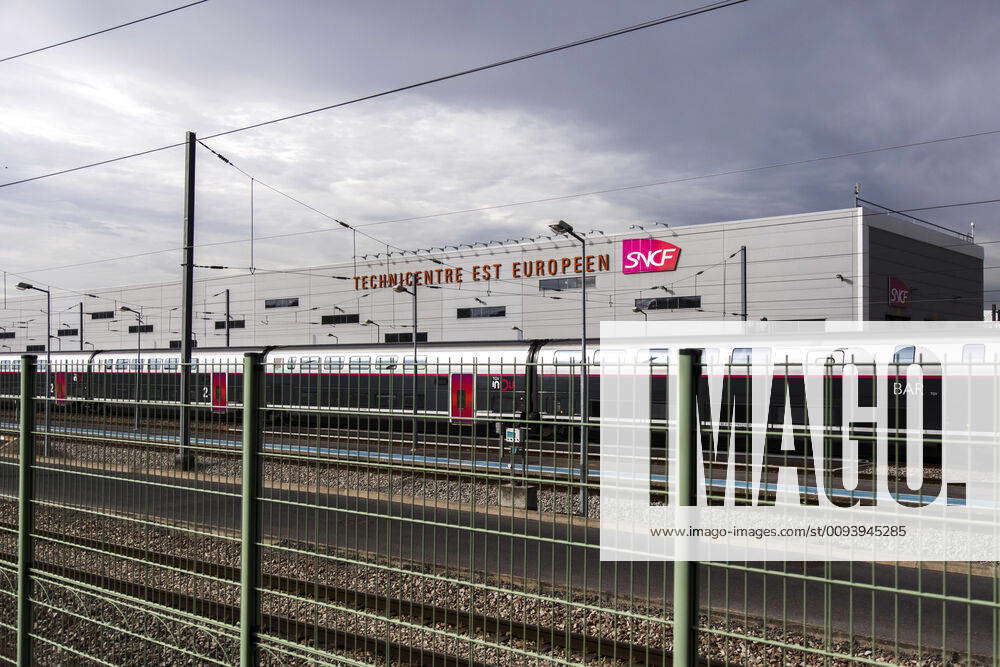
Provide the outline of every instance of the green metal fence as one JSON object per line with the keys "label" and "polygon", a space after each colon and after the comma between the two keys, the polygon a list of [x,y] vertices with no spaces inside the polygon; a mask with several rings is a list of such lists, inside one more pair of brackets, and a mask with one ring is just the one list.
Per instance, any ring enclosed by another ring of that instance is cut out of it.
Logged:
{"label": "green metal fence", "polygon": [[[997,663],[1000,582],[995,563],[601,563],[598,552],[600,454],[595,403],[588,472],[579,468],[579,366],[572,364],[533,369],[551,380],[544,386],[522,386],[527,364],[384,357],[333,361],[305,357],[270,360],[251,353],[238,363],[229,358],[193,365],[191,466],[178,466],[176,367],[155,357],[106,367],[37,366],[33,356],[6,372],[0,386],[0,508],[0,660],[22,664],[697,664],[984,664]],[[680,461],[679,473],[694,468],[696,360],[682,356],[677,427],[690,459]],[[539,414],[522,413],[519,393],[545,394]],[[455,410],[464,387],[477,397],[469,409]]]}

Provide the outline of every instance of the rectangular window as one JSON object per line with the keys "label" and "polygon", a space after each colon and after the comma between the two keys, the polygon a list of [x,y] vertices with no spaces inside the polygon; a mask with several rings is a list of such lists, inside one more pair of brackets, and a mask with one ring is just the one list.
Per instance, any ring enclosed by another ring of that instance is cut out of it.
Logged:
{"label": "rectangular window", "polygon": [[342,357],[338,357],[328,356],[324,358],[324,370],[329,371],[339,371],[343,364]]}
{"label": "rectangular window", "polygon": [[78,328],[68,328],[66,329],[57,329],[57,335],[61,337],[64,336],[78,336]]}
{"label": "rectangular window", "polygon": [[113,319],[115,315],[115,311],[98,311],[90,313],[92,320],[105,319]]}
{"label": "rectangular window", "polygon": [[[564,278],[558,278],[540,279],[538,284],[539,286],[539,291],[561,291],[577,289],[581,289],[583,285],[583,277],[566,277]],[[586,287],[594,287],[596,284],[596,276],[586,276]]]}
{"label": "rectangular window", "polygon": [[[180,349],[182,341],[180,340],[170,340],[169,343],[169,349]],[[197,347],[197,341],[193,340],[192,339],[191,344],[192,348]]]}
{"label": "rectangular window", "polygon": [[[231,319],[229,322],[229,329],[245,329],[245,320],[237,320]],[[216,330],[225,330],[226,326],[225,320],[221,320],[219,321],[215,321],[214,325]]]}
{"label": "rectangular window", "polygon": [[3,331],[5,332],[0,332],[0,339],[11,339],[15,337],[15,332],[10,331],[12,332]]}
{"label": "rectangular window", "polygon": [[[385,343],[408,343],[413,341],[412,333],[389,333],[385,335]],[[417,342],[427,342],[427,332],[417,332]]]}
{"label": "rectangular window", "polygon": [[338,315],[323,315],[321,318],[321,324],[326,325],[349,324],[354,324],[359,323],[359,314],[340,314]]}
{"label": "rectangular window", "polygon": [[663,297],[635,299],[635,307],[644,310],[664,310],[701,308],[701,296],[674,296],[672,297]]}
{"label": "rectangular window", "polygon": [[480,307],[457,308],[457,319],[476,318],[506,317],[506,306],[486,306]]}
{"label": "rectangular window", "polygon": [[397,357],[377,357],[376,361],[379,368],[388,370],[396,367],[398,363]]}
{"label": "rectangular window", "polygon": [[45,351],[45,345],[41,344],[36,344],[32,345],[27,345],[26,350],[28,352],[38,352]]}
{"label": "rectangular window", "polygon": [[128,328],[128,332],[132,334],[139,333],[149,333],[153,332],[153,325],[148,324],[146,325],[130,325]]}
{"label": "rectangular window", "polygon": [[371,361],[369,356],[353,356],[349,358],[349,367],[353,370],[365,370],[369,368]]}
{"label": "rectangular window", "polygon": [[[404,370],[414,370],[414,356],[404,356],[403,363]],[[427,356],[417,356],[416,359],[417,368],[427,368]]]}
{"label": "rectangular window", "polygon": [[264,305],[266,309],[276,308],[293,307],[299,306],[299,299],[297,298],[286,298],[266,299]]}

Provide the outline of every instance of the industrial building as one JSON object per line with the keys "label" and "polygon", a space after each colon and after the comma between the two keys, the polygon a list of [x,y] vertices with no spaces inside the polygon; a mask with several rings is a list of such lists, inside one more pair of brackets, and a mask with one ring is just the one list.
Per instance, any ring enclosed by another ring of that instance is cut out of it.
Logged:
{"label": "industrial building", "polygon": [[[195,283],[194,330],[198,347],[226,345],[227,299],[230,346],[259,345],[411,342],[413,297],[393,286],[416,284],[418,341],[443,341],[579,337],[582,281],[587,280],[588,334],[596,337],[601,320],[737,319],[745,316],[753,320],[981,320],[983,311],[983,249],[967,234],[950,231],[898,215],[859,207],[846,209],[684,226],[635,227],[622,235],[576,230],[586,241],[586,254],[575,237],[555,235],[410,252],[382,252],[331,265],[238,275],[200,269]],[[55,294],[53,302],[53,350],[179,346],[181,292],[179,283],[89,289],[79,295]],[[0,343],[14,351],[45,349],[44,294],[29,291],[9,300],[0,321]],[[142,313],[141,325],[135,313],[121,310],[123,304]]]}

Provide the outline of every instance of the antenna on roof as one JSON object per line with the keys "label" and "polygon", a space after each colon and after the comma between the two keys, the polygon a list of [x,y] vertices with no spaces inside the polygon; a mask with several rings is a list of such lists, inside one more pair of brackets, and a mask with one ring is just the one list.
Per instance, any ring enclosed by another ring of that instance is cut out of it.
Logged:
{"label": "antenna on roof", "polygon": [[970,224],[970,228],[969,241],[973,241],[975,237],[975,222],[971,220]]}
{"label": "antenna on roof", "polygon": [[855,207],[859,207],[859,201],[861,190],[861,185],[857,181],[854,185]]}

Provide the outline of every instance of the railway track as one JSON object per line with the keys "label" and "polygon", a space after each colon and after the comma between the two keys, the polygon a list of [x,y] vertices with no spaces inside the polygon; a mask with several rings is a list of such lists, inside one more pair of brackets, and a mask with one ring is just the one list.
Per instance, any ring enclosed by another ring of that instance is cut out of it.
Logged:
{"label": "railway track", "polygon": [[[667,664],[672,654],[661,647],[635,644],[583,635],[560,628],[495,617],[479,612],[461,610],[277,575],[262,574],[259,581],[260,592],[276,591],[316,602],[331,603],[345,609],[359,611],[427,627],[443,624],[460,632],[484,635],[494,642],[524,641],[542,648],[552,647],[564,649],[581,659],[603,658],[635,664]],[[211,619],[236,627],[240,615],[238,606],[216,602],[209,604],[192,595],[94,573],[56,563],[35,561],[33,569],[69,580],[93,586],[187,613],[208,614]],[[89,549],[194,575],[202,574],[236,585],[241,581],[239,568],[206,561],[75,536],[36,530],[36,538],[53,540],[61,546]],[[468,659],[412,647],[380,638],[328,628],[311,628],[308,632],[316,647],[337,650],[367,650],[393,662],[447,667],[485,664]],[[302,621],[273,614],[263,614],[260,627],[265,632],[293,642],[302,634]],[[16,554],[0,553],[0,558],[16,562]],[[0,523],[5,528],[16,531],[16,525]]]}

